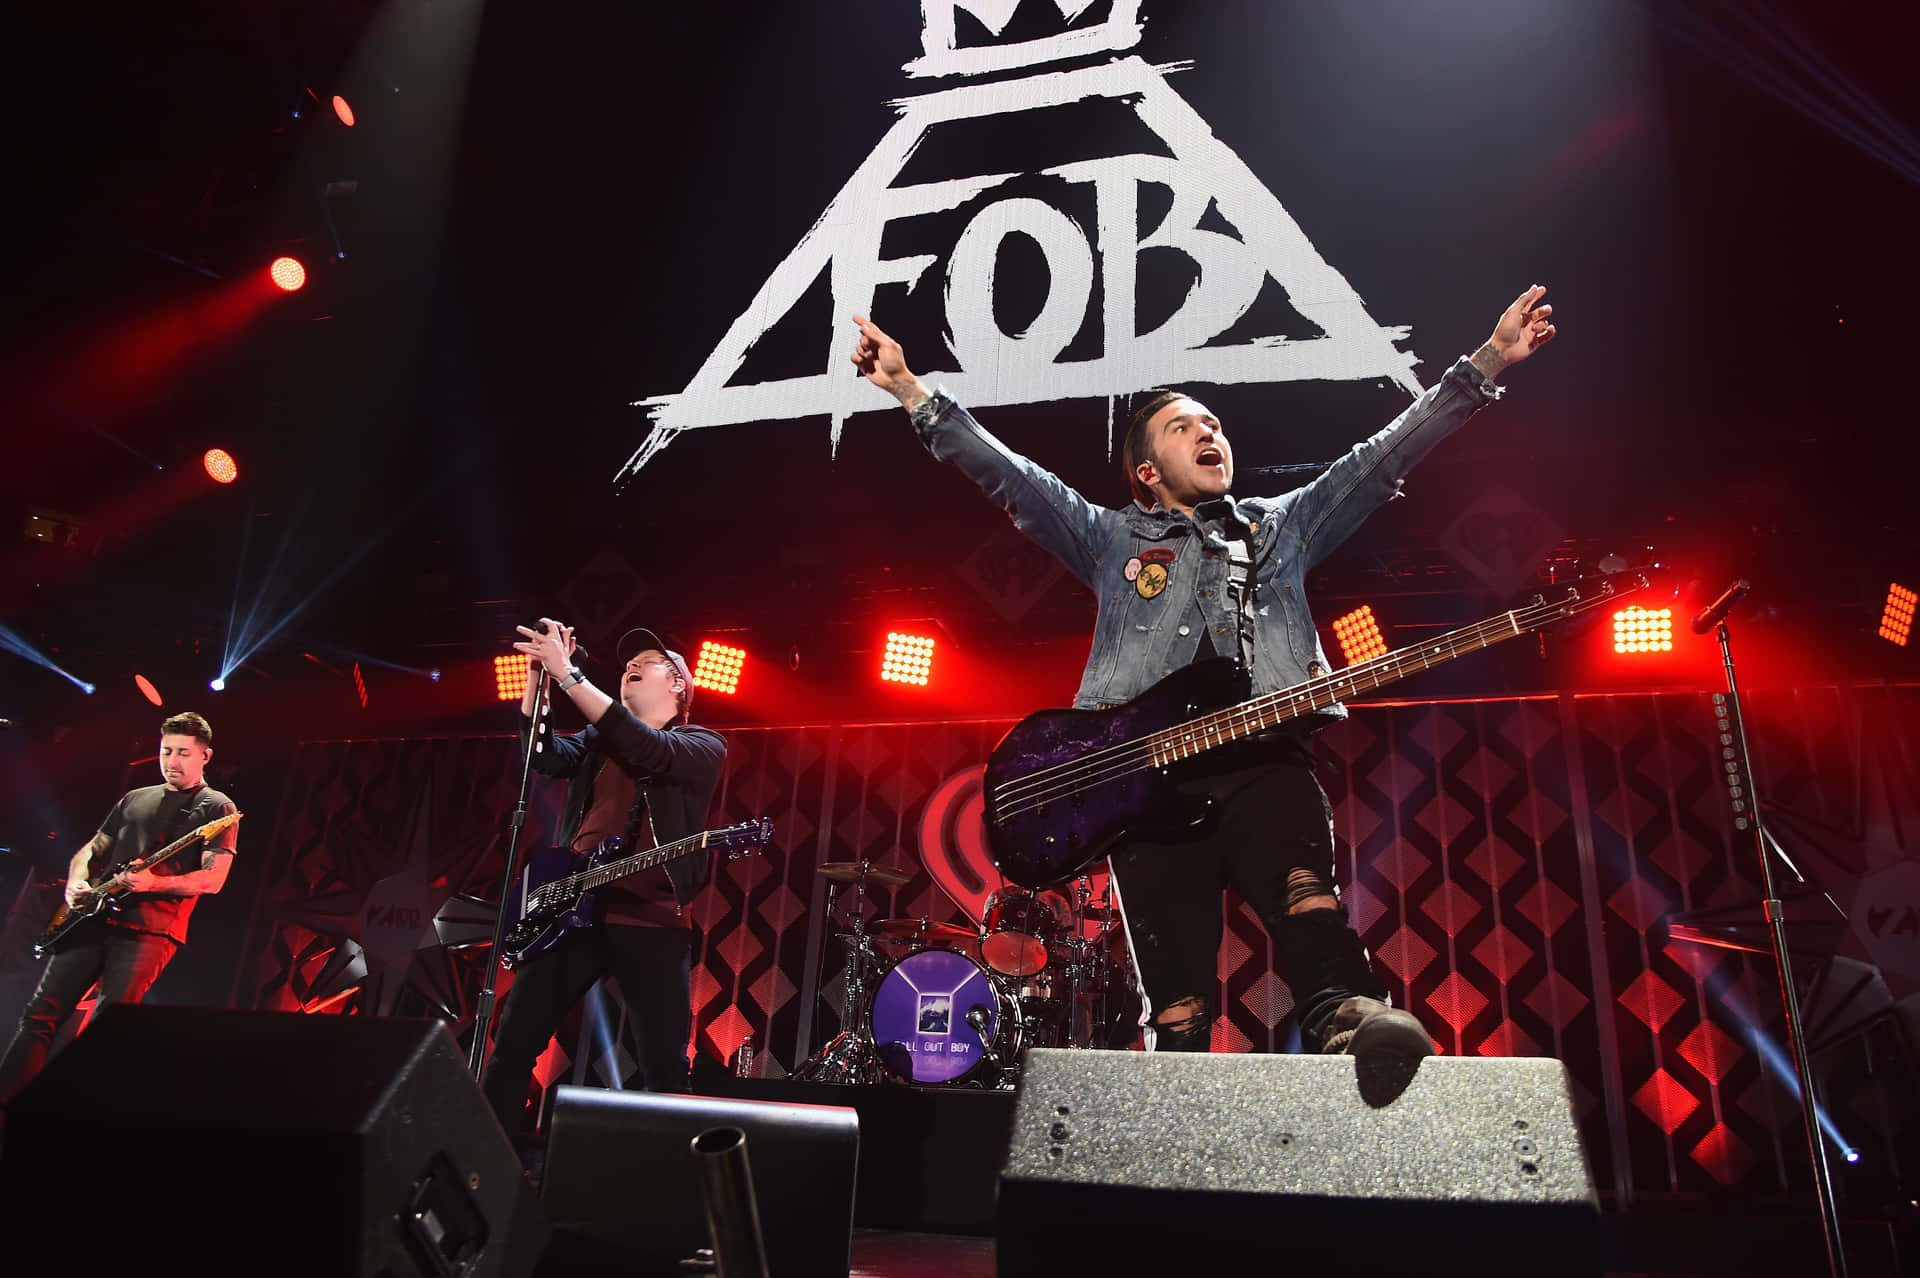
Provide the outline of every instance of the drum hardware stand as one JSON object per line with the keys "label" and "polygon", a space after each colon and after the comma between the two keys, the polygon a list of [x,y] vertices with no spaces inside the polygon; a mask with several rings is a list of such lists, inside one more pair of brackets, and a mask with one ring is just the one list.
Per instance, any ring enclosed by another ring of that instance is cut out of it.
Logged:
{"label": "drum hardware stand", "polygon": [[1067,1023],[1064,1038],[1067,1049],[1082,1049],[1092,1045],[1085,1040],[1091,1037],[1091,1017],[1083,1035],[1080,1014],[1084,996],[1083,989],[1088,983],[1088,958],[1096,947],[1084,934],[1084,911],[1092,896],[1090,878],[1083,876],[1074,882],[1069,893],[1069,921],[1067,943],[1074,956],[1068,965],[1067,996]]}
{"label": "drum hardware stand", "polygon": [[[872,1083],[880,1081],[883,1068],[864,1033],[860,1009],[866,990],[866,977],[871,953],[864,924],[864,910],[868,862],[860,861],[854,879],[856,894],[851,932],[839,936],[849,942],[842,1031],[794,1069],[791,1077],[798,1081],[830,1083]],[[827,918],[831,920],[839,886],[831,880],[826,905]]]}

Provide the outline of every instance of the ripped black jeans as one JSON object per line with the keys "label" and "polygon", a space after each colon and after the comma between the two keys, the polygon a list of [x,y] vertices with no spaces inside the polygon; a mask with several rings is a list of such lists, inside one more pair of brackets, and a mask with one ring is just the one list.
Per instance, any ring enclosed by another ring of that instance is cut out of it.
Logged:
{"label": "ripped black jeans", "polygon": [[1239,749],[1208,775],[1182,781],[1182,792],[1213,799],[1215,819],[1194,838],[1178,841],[1135,841],[1110,858],[1147,1001],[1156,1050],[1207,1051],[1218,999],[1218,954],[1223,932],[1222,893],[1229,885],[1245,898],[1275,941],[1280,974],[1290,986],[1308,1049],[1317,1051],[1327,1023],[1343,1000],[1357,995],[1386,1000],[1387,993],[1342,908],[1288,913],[1291,903],[1315,896],[1335,896],[1331,810],[1304,748],[1290,743]]}

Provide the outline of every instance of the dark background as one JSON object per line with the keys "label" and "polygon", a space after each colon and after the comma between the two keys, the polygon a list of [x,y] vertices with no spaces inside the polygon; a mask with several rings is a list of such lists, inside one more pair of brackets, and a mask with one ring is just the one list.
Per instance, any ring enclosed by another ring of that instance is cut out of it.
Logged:
{"label": "dark background", "polygon": [[[1071,696],[1091,625],[1092,599],[1065,578],[1021,616],[1004,617],[966,576],[1038,572],[967,482],[928,460],[879,391],[830,455],[825,417],[687,432],[621,490],[611,478],[648,429],[633,400],[677,391],[895,118],[888,100],[937,87],[898,70],[919,49],[917,4],[602,5],[511,0],[139,6],[14,18],[7,118],[12,221],[4,342],[5,465],[0,467],[0,624],[98,692],[0,653],[1,839],[11,874],[60,865],[122,788],[149,781],[157,711],[133,687],[135,672],[217,724],[215,779],[263,819],[242,832],[263,848],[290,746],[301,738],[439,734],[507,726],[489,672],[517,620],[595,613],[607,632],[645,621],[690,648],[713,636],[750,652],[741,696],[701,695],[700,718],[718,724],[1018,714]],[[1477,494],[1504,489],[1541,511],[1565,536],[1550,562],[1651,547],[1690,610],[1740,574],[1756,582],[1739,630],[1758,682],[1913,677],[1912,653],[1872,638],[1889,579],[1915,583],[1906,307],[1915,292],[1916,152],[1874,157],[1734,67],[1787,64],[1729,9],[1707,4],[1146,2],[1144,58],[1194,64],[1170,83],[1265,183],[1382,324],[1405,324],[1429,384],[1529,282],[1548,284],[1560,340],[1510,377],[1510,397],[1442,448],[1314,581],[1321,619],[1370,601],[1396,644],[1507,605],[1448,556],[1440,535]],[[1325,462],[1399,411],[1407,396],[1384,384],[1198,387],[1227,424],[1248,494],[1299,482],[1256,468]],[[1840,72],[1823,98],[1911,122],[1920,16],[1911,5],[1790,5],[1765,10]],[[1657,666],[1598,662],[1591,634],[1516,645],[1406,685],[1410,696],[1701,682],[1716,674],[1705,640]],[[1100,501],[1124,497],[1100,400],[982,410],[990,427]],[[912,162],[927,177],[1100,154],[1103,123],[1090,111],[1072,129],[1017,121],[929,140]],[[924,692],[879,684],[875,643],[894,625],[938,635],[944,666]],[[747,371],[810,372],[832,317],[816,292],[757,361]],[[941,364],[937,316],[896,288],[875,303],[921,367]],[[1142,281],[1141,322],[1178,300],[1186,279],[1166,264]],[[304,291],[269,297],[260,271],[280,251],[309,265]],[[249,615],[261,642],[218,695],[206,688]],[[196,458],[215,445],[238,457],[238,484],[207,483]],[[323,105],[337,91],[355,105],[351,131]],[[208,903],[203,916],[244,911],[245,890]]]}

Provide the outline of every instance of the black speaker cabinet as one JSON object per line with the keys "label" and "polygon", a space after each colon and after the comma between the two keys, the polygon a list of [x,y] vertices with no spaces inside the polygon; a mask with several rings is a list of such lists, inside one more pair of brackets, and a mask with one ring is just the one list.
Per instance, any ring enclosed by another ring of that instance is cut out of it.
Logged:
{"label": "black speaker cabinet", "polygon": [[689,1144],[701,1132],[720,1126],[741,1128],[747,1135],[747,1151],[771,1278],[844,1278],[850,1272],[852,1221],[860,1139],[857,1112],[845,1107],[652,1094],[563,1086],[557,1089],[541,1194],[554,1231],[542,1275],[584,1273],[676,1274],[679,1262],[710,1244],[700,1170]]}
{"label": "black speaker cabinet", "polygon": [[1347,1057],[1038,1050],[1029,1051],[1000,1188],[997,1253],[1000,1274],[1199,1272],[1223,1260],[1285,1262],[1289,1272],[1335,1275],[1598,1275],[1598,1206],[1568,1095],[1564,1066],[1555,1060],[1433,1058],[1378,1071]]}
{"label": "black speaker cabinet", "polygon": [[36,1273],[377,1275],[381,1278],[504,1278],[531,1273],[545,1242],[546,1225],[511,1146],[467,1071],[464,1056],[440,1021],[112,1005],[9,1106],[0,1157],[0,1211],[18,1256],[32,1239]]}

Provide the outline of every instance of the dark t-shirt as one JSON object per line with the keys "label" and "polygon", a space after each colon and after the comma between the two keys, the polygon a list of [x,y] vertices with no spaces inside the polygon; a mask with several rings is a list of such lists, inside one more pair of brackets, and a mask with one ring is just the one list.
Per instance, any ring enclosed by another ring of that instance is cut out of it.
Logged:
{"label": "dark t-shirt", "polygon": [[[88,877],[98,882],[108,872],[176,840],[194,827],[238,809],[227,795],[204,785],[194,791],[177,791],[158,784],[128,792],[112,808],[98,831],[112,840],[109,849],[91,860]],[[189,918],[199,897],[136,893],[124,898],[119,909],[102,916],[110,926],[167,936],[179,943],[185,940]],[[204,848],[189,847],[151,869],[156,875],[169,876],[200,870]],[[231,826],[213,839],[213,846],[230,851],[236,846],[237,830]]]}
{"label": "dark t-shirt", "polygon": [[[571,846],[577,853],[589,853],[608,837],[628,836],[625,856],[657,846],[636,781],[610,757],[603,757],[593,783],[593,799]],[[678,927],[687,926],[665,868],[655,867],[601,887],[597,895],[599,921],[632,925]]]}

